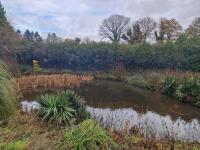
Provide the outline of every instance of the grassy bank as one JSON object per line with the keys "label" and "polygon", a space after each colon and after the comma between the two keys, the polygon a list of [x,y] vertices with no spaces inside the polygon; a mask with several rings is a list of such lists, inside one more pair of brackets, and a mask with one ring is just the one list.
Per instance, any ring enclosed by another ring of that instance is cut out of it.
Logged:
{"label": "grassy bank", "polygon": [[[55,127],[54,125],[43,122],[41,120],[38,116],[24,113],[18,110],[16,114],[10,120],[8,124],[0,128],[0,147],[3,149],[15,149],[20,150],[27,149],[31,150],[40,149],[70,149],[70,145],[66,144],[65,138],[70,135],[71,132],[74,131],[74,127]],[[166,149],[171,149],[173,148],[177,150],[182,150],[187,149],[196,150],[200,149],[200,145],[197,143],[192,143],[176,141],[171,140],[171,139],[160,141],[152,138],[148,139],[145,138],[137,132],[123,131],[125,132],[118,133],[111,130],[107,130],[106,133],[111,139],[113,142],[109,143],[110,148],[114,150],[118,150],[125,149],[123,150],[136,149],[153,149],[157,150]],[[76,131],[77,139],[78,137],[78,131]],[[84,133],[81,130],[79,131]],[[104,149],[106,150],[106,146]]]}

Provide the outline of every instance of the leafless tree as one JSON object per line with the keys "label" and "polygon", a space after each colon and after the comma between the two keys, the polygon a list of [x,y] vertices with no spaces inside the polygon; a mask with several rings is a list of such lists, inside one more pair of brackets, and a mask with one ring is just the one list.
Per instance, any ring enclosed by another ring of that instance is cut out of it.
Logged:
{"label": "leafless tree", "polygon": [[105,38],[106,38],[112,41],[113,42],[119,42],[122,37],[122,36],[127,30],[128,25],[130,20],[130,18],[120,15],[113,15],[109,17],[104,19],[102,23],[99,28],[99,35],[102,39]]}
{"label": "leafless tree", "polygon": [[139,24],[141,31],[143,35],[143,41],[145,42],[148,37],[150,37],[151,34],[154,29],[155,31],[156,26],[156,23],[153,18],[149,17],[145,17],[143,18],[138,20],[137,23]]}
{"label": "leafless tree", "polygon": [[129,43],[129,44],[140,43],[142,42],[143,36],[141,31],[140,28],[139,24],[136,22],[137,23],[133,23],[131,27],[129,27],[126,33],[127,34],[123,34],[122,39],[123,39]]}
{"label": "leafless tree", "polygon": [[187,35],[192,36],[196,35],[200,36],[200,17],[196,18],[195,18],[192,23],[186,30],[187,31],[185,31]]}

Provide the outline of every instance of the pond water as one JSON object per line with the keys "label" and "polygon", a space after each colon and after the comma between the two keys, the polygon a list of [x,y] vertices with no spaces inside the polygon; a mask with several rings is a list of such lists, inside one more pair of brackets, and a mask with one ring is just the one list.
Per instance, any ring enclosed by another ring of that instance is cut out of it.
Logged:
{"label": "pond water", "polygon": [[[189,105],[181,103],[171,98],[160,94],[156,92],[149,91],[133,87],[133,86],[118,82],[102,80],[96,80],[89,84],[81,86],[81,87],[74,90],[81,95],[84,96],[87,106],[87,110],[91,112],[92,116],[100,122],[104,127],[108,128],[112,128],[116,130],[122,130],[126,128],[130,128],[136,126],[140,127],[142,132],[146,136],[154,136],[158,138],[173,137],[179,140],[188,141],[200,141],[200,109]],[[31,100],[37,99],[38,94],[34,93],[33,95],[29,95],[26,99]]]}

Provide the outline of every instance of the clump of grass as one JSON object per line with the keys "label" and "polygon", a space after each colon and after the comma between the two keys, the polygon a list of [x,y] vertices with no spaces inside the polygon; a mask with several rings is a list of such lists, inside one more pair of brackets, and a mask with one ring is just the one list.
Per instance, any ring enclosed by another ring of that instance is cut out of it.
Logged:
{"label": "clump of grass", "polygon": [[14,82],[12,81],[12,77],[9,71],[8,70],[7,66],[1,61],[0,62],[0,121],[4,120],[5,122],[8,118],[8,117],[12,115],[15,109],[15,98],[16,98],[14,86]]}
{"label": "clump of grass", "polygon": [[47,94],[42,96],[39,102],[40,106],[41,115],[43,116],[43,119],[51,122],[55,122],[58,124],[64,125],[67,124],[69,125],[76,122],[80,122],[90,117],[90,116],[89,112],[86,111],[86,107],[84,103],[84,101],[82,97],[77,95],[74,91],[68,90],[67,91],[59,92],[55,95],[49,95]]}
{"label": "clump of grass", "polygon": [[113,142],[112,139],[108,136],[107,131],[103,128],[96,122],[93,120],[85,120],[77,126],[66,131],[64,135],[64,139],[66,143],[67,147],[67,148],[77,150],[96,150],[101,148],[105,149],[109,149],[109,146],[114,143]]}

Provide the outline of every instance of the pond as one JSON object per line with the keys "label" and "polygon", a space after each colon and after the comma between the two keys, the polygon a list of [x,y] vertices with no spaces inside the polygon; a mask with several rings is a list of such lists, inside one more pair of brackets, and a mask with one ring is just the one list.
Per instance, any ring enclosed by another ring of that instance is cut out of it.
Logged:
{"label": "pond", "polygon": [[[174,99],[170,97],[162,95],[157,92],[154,92],[134,87],[130,85],[124,83],[112,81],[102,80],[96,80],[93,82],[82,86],[74,90],[82,96],[84,96],[87,106],[88,111],[91,111],[92,117],[99,121],[104,127],[108,128],[112,128],[115,130],[121,130],[137,126],[141,129],[142,133],[146,136],[156,137],[158,138],[173,137],[176,139],[184,141],[200,141],[200,109],[187,104],[181,103]],[[26,99],[31,100],[37,99],[37,96],[42,94],[35,93],[26,97]]]}

